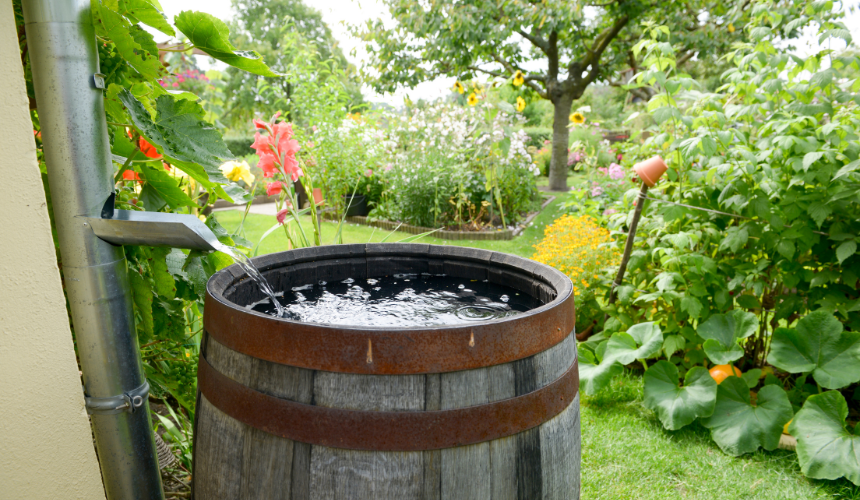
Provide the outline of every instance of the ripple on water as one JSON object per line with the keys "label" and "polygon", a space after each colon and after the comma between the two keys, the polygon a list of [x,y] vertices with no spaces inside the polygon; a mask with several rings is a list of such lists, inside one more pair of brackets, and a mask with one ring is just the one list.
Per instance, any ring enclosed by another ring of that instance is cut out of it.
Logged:
{"label": "ripple on water", "polygon": [[[284,318],[305,322],[338,325],[403,327],[449,325],[497,319],[513,316],[540,306],[540,302],[532,297],[509,287],[481,281],[426,274],[398,274],[391,276],[357,280],[350,278],[337,282],[310,284],[294,287],[283,296]],[[248,309],[271,314],[275,311],[271,302],[267,299],[247,306]]]}

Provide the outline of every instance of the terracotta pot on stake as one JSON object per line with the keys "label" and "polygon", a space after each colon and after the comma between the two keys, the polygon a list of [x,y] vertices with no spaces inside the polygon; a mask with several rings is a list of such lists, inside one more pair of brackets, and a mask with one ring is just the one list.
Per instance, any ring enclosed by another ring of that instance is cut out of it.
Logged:
{"label": "terracotta pot on stake", "polygon": [[642,181],[642,185],[638,196],[635,211],[630,226],[622,258],[618,272],[613,282],[608,304],[614,303],[617,297],[616,289],[622,282],[631,253],[639,220],[641,216],[644,206],[645,197],[649,188],[654,186],[659,179],[667,170],[667,166],[663,159],[659,156],[655,156],[635,165],[634,170]]}

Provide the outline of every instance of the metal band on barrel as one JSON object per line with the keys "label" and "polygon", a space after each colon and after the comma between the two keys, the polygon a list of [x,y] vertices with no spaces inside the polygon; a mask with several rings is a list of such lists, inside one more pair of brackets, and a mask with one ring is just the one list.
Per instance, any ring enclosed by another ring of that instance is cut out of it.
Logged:
{"label": "metal band on barrel", "polygon": [[548,309],[536,314],[525,314],[495,322],[423,329],[377,330],[291,322],[250,312],[237,306],[231,306],[207,292],[204,310],[204,327],[216,341],[233,350],[259,359],[308,369],[344,373],[397,375],[447,372],[481,368],[516,361],[545,351],[564,340],[573,331],[575,324],[573,293],[568,295]]}
{"label": "metal band on barrel", "polygon": [[382,451],[416,451],[442,449],[484,442],[510,436],[538,426],[559,414],[574,400],[579,388],[578,361],[574,362],[566,373],[545,387],[520,396],[483,405],[448,410],[387,412],[359,411],[309,405],[279,398],[259,392],[233,380],[217,371],[201,355],[198,370],[198,387],[202,394],[214,406],[232,418],[268,433],[300,442],[343,449]]}

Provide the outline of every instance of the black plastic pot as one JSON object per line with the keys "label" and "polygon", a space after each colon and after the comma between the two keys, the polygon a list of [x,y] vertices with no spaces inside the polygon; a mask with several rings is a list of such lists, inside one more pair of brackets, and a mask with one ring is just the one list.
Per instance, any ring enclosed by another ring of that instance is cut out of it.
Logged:
{"label": "black plastic pot", "polygon": [[367,216],[369,212],[365,195],[358,195],[352,196],[348,195],[344,195],[344,204],[346,208],[346,216]]}

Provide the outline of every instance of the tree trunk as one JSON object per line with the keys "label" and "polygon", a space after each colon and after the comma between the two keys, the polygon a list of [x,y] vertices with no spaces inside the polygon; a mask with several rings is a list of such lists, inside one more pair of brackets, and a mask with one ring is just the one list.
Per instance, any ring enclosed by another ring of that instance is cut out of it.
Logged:
{"label": "tree trunk", "polygon": [[552,152],[549,175],[549,186],[551,191],[567,191],[568,160],[569,122],[569,117],[573,100],[573,95],[563,95],[553,101],[554,109]]}

